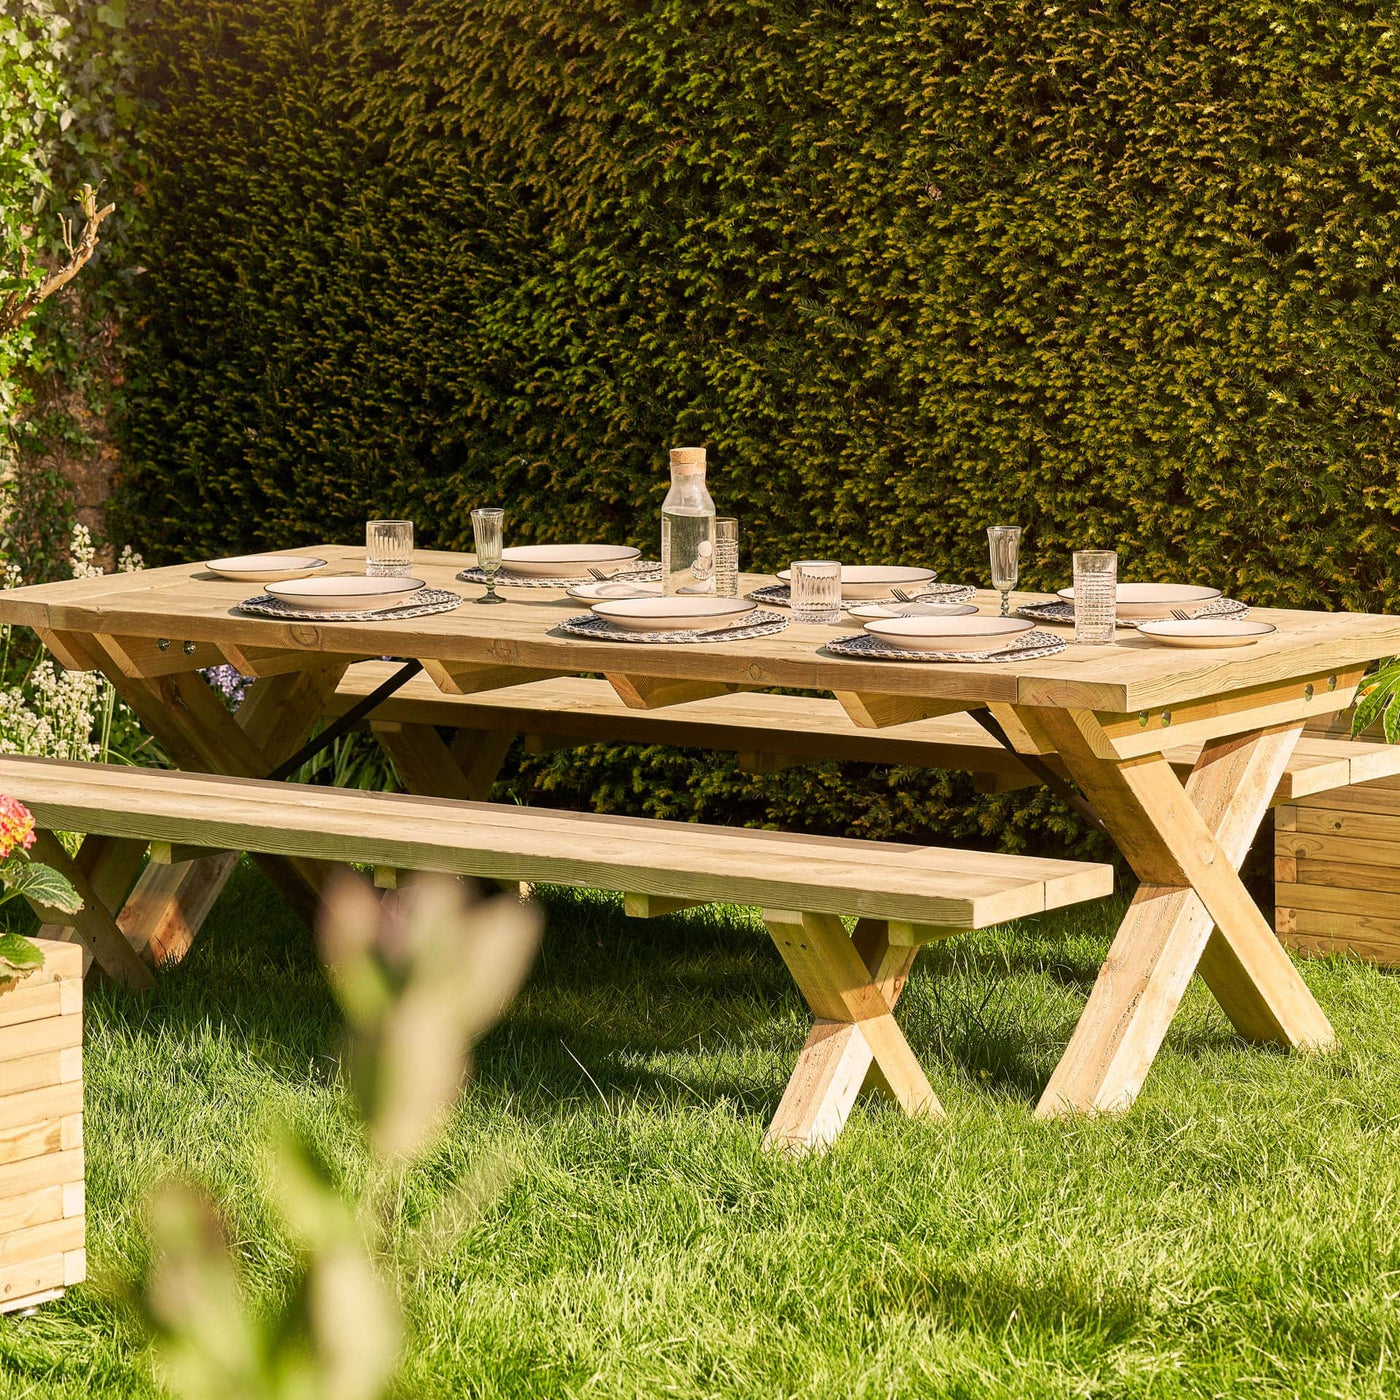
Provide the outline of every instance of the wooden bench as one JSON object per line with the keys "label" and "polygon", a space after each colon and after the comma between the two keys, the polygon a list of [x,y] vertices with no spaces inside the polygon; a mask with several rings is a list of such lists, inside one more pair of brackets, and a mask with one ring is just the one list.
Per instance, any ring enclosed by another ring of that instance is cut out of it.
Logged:
{"label": "wooden bench", "polygon": [[[446,793],[443,784],[461,785],[471,797],[486,797],[513,741],[519,736],[533,753],[597,742],[658,744],[737,753],[741,767],[758,773],[818,761],[852,761],[937,768],[973,773],[980,789],[1000,791],[1038,783],[1025,765],[964,712],[918,720],[883,729],[860,727],[838,701],[811,696],[743,692],[701,699],[652,711],[629,708],[606,680],[562,676],[469,695],[447,695],[427,676],[418,676],[377,708],[370,723],[410,791]],[[1352,741],[1333,731],[1303,735],[1292,755],[1273,802],[1290,802],[1400,774],[1400,745]],[[394,663],[366,662],[349,667],[329,708],[342,714],[394,672]],[[1201,745],[1185,745],[1166,754],[1184,776],[1198,759]],[[433,731],[436,726],[459,731],[450,756]],[[1059,758],[1050,754],[1044,761],[1063,774]]]}
{"label": "wooden bench", "polygon": [[[164,842],[169,852],[245,851],[309,861],[362,862],[380,867],[623,891],[628,912],[645,917],[708,901],[759,906],[775,943],[817,1020],[765,1140],[771,1146],[814,1146],[834,1138],[867,1078],[912,1113],[940,1114],[938,1102],[891,1015],[918,947],[931,940],[1107,895],[1114,884],[1109,865],[446,800],[257,780],[5,756],[0,759],[0,790],[28,804],[42,832],[39,854],[69,875],[86,905],[77,916],[39,911],[51,925],[65,923],[108,969],[139,983],[150,974],[113,919],[126,891],[93,889],[81,857],[70,859],[52,831]],[[858,917],[854,936],[846,933],[841,915]]]}
{"label": "wooden bench", "polygon": [[[836,760],[919,766],[969,772],[980,791],[1002,791],[1035,784],[1036,777],[966,713],[958,713],[876,729],[860,727],[836,700],[751,692],[717,696],[653,711],[630,709],[605,679],[553,678],[473,695],[449,695],[423,675],[377,709],[372,727],[409,790],[486,797],[514,740],[535,752],[595,742],[653,743],[736,753],[741,769],[763,773],[815,761]],[[1400,965],[1400,745],[1388,745],[1378,733],[1349,738],[1350,711],[1311,723],[1292,754],[1275,794],[1275,929],[1285,944],[1304,954],[1349,953],[1382,965]],[[342,713],[394,671],[391,663],[360,663],[347,670],[331,705],[332,713]],[[1166,754],[1183,777],[1199,757],[1199,745],[1185,745]],[[437,737],[437,727],[458,731],[450,749]],[[1044,761],[1063,774],[1061,761],[1052,754]]]}

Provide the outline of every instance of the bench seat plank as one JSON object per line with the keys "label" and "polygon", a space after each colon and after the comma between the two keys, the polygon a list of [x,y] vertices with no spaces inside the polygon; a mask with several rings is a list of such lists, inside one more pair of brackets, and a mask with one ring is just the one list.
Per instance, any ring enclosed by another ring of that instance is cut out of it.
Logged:
{"label": "bench seat plank", "polygon": [[337,861],[356,861],[473,876],[574,885],[695,899],[878,917],[959,928],[978,928],[1112,892],[1111,866],[1030,857],[478,803],[168,771],[0,757],[0,788],[28,804],[41,827]]}
{"label": "bench seat plank", "polygon": [[[769,754],[813,761],[855,761],[949,769],[993,776],[999,788],[1034,785],[1036,778],[968,715],[959,713],[899,725],[897,734],[856,727],[839,702],[825,698],[746,692],[698,700],[659,712],[642,712],[625,705],[606,681],[572,676],[522,684],[479,696],[445,696],[427,677],[417,677],[375,711],[376,720],[486,730],[508,729],[544,738],[592,742],[650,743]],[[1273,801],[1285,802],[1400,773],[1400,746],[1305,733],[1297,745]],[[372,691],[396,669],[393,663],[367,662],[349,668],[336,693],[331,712],[340,713]],[[1187,774],[1200,756],[1200,744],[1170,749],[1166,756],[1180,774]]]}

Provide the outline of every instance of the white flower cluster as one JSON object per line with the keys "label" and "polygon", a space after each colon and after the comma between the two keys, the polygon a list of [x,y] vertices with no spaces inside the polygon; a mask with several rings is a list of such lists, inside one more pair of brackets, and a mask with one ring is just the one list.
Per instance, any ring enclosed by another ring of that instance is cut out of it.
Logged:
{"label": "white flower cluster", "polygon": [[[117,697],[101,673],[60,670],[47,656],[35,660],[18,680],[11,679],[12,639],[10,626],[0,627],[0,753],[29,755],[91,761],[108,757],[105,751]],[[96,551],[89,529],[76,524],[70,540],[70,561],[73,578],[101,577],[103,569],[94,562]],[[116,566],[123,572],[133,572],[143,567],[141,556],[128,547],[123,550]],[[4,564],[3,582],[5,589],[22,585],[20,569],[12,562]]]}

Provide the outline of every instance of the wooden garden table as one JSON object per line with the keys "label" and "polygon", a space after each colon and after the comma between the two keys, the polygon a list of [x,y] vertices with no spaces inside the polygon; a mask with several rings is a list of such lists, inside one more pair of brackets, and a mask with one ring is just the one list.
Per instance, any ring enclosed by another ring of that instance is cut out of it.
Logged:
{"label": "wooden garden table", "polygon": [[[1296,1047],[1328,1047],[1334,1032],[1237,875],[1305,721],[1350,705],[1367,662],[1400,651],[1400,617],[1258,609],[1279,631],[1250,648],[1217,651],[1173,650],[1124,631],[1112,647],[1076,647],[1051,658],[1006,664],[939,665],[843,659],[820,650],[832,628],[799,626],[759,639],[685,646],[608,643],[561,636],[553,624],[581,608],[555,592],[513,590],[503,607],[475,607],[404,622],[344,623],[282,622],[241,614],[234,607],[249,591],[191,566],[22,588],[0,595],[0,621],[32,626],[63,666],[103,672],[179,767],[238,776],[265,777],[296,751],[318,721],[347,664],[383,654],[418,659],[445,693],[467,694],[557,675],[603,672],[630,707],[645,710],[744,688],[780,687],[834,694],[857,724],[880,731],[932,716],[986,707],[1023,754],[1058,754],[1141,879],[1069,1045],[1042,1097],[1039,1113],[1124,1108],[1138,1091],[1193,971],[1199,971],[1242,1036]],[[147,866],[117,920],[133,945],[172,951],[169,927],[196,928],[236,855],[175,866]],[[128,889],[145,855],[140,842],[105,837],[86,842],[81,860],[98,892]],[[234,718],[195,671],[225,661],[262,680]],[[263,867],[299,909],[307,910],[318,874],[303,862],[262,857]],[[427,582],[475,597],[482,590],[453,580],[470,556],[421,552],[414,568]],[[1165,747],[1201,742],[1200,758],[1183,785],[1163,755]],[[333,546],[314,550],[348,573],[362,569],[362,551]],[[418,755],[425,772],[447,759],[444,752]],[[997,596],[983,592],[978,605],[994,612]]]}

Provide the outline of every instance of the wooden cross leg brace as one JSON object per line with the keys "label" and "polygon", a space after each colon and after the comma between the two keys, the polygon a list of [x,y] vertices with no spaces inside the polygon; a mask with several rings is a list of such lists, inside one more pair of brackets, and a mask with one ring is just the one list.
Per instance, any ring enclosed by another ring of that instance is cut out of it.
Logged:
{"label": "wooden cross leg brace", "polygon": [[860,1091],[867,1084],[893,1098],[911,1115],[943,1116],[943,1110],[892,1015],[918,947],[892,946],[885,921],[862,919],[850,936],[837,916],[768,909],[762,918],[799,988],[817,1018],[764,1139],[765,1149],[799,1151],[823,1148],[837,1137]]}
{"label": "wooden cross leg brace", "polygon": [[[192,672],[147,679],[124,676],[99,638],[83,638],[84,654],[98,666],[181,768],[259,778],[296,750],[322,714],[345,669],[346,659],[309,655],[303,669],[260,680],[234,717],[200,676]],[[219,853],[173,865],[149,864],[140,869],[147,843],[139,838],[87,837],[75,861],[110,924],[109,909],[128,945],[150,966],[184,955],[237,863],[238,852]],[[318,862],[257,857],[259,865],[305,919],[313,913],[323,869]],[[108,939],[95,938],[91,918],[51,915],[42,935],[64,940],[76,938],[105,970],[132,983],[134,969]]]}
{"label": "wooden cross leg brace", "polygon": [[1040,1100],[1036,1113],[1043,1118],[1070,1111],[1113,1111],[1127,1108],[1137,1096],[1192,974],[1198,970],[1242,1036],[1298,1048],[1324,1049],[1335,1043],[1332,1027],[1237,875],[1301,733],[1301,721],[1210,740],[1183,786],[1161,753],[1126,759],[1111,757],[1098,721],[1091,712],[1042,709],[1035,715],[1141,881],[1071,1039]]}

